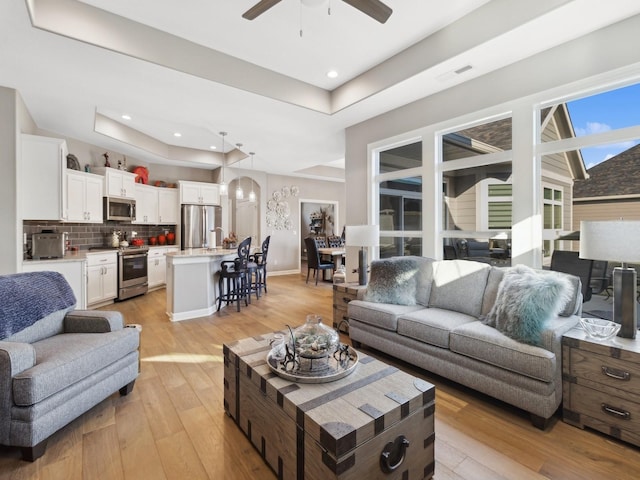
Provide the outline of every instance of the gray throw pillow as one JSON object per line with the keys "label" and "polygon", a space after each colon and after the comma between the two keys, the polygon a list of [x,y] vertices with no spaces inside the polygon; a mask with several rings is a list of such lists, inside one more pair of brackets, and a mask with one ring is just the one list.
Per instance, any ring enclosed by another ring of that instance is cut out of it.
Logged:
{"label": "gray throw pillow", "polygon": [[397,257],[371,261],[371,277],[365,293],[363,300],[378,303],[386,303],[402,305],[416,305],[416,292],[417,276],[419,268],[418,263],[411,258]]}
{"label": "gray throw pillow", "polygon": [[556,316],[571,299],[572,287],[570,280],[564,275],[554,272],[538,272],[523,265],[518,265],[506,271],[498,290],[495,303],[484,322],[517,341],[533,345],[541,345],[541,334],[547,321]]}

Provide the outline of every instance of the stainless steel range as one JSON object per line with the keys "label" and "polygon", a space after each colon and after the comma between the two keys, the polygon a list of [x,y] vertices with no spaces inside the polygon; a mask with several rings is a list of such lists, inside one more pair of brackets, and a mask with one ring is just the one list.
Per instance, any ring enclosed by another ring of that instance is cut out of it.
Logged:
{"label": "stainless steel range", "polygon": [[123,300],[139,295],[147,293],[148,289],[147,263],[148,247],[142,246],[140,247],[132,247],[120,248],[118,251],[118,301]]}

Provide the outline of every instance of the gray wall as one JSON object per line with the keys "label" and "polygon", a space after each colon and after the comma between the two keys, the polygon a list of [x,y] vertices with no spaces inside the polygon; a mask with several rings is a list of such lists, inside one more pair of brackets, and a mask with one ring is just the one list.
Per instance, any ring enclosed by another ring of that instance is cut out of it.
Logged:
{"label": "gray wall", "polygon": [[340,233],[345,221],[346,195],[344,182],[337,182],[321,181],[304,178],[275,175],[269,175],[264,192],[267,199],[271,198],[273,191],[280,190],[284,186],[296,185],[299,189],[298,197],[289,197],[290,215],[293,226],[292,230],[279,230],[269,229],[264,223],[264,212],[263,216],[263,236],[271,235],[268,264],[270,273],[279,271],[284,272],[298,272],[300,265],[300,246],[301,242],[300,211],[300,201],[338,202],[337,215],[338,233]]}

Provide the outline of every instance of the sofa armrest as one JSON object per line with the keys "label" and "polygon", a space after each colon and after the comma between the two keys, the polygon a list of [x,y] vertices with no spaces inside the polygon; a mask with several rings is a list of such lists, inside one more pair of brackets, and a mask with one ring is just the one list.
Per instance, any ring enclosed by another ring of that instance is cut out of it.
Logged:
{"label": "sofa armrest", "polygon": [[561,348],[562,336],[569,330],[575,327],[579,323],[580,317],[576,315],[573,315],[569,317],[555,317],[547,322],[544,329],[541,334],[542,346],[546,349],[556,354],[557,358],[561,358]]}
{"label": "sofa armrest", "polygon": [[114,311],[73,310],[66,315],[64,319],[64,333],[104,333],[124,329],[124,321],[121,313]]}
{"label": "sofa armrest", "polygon": [[19,342],[6,342],[0,341],[0,375],[8,377],[10,379],[16,375],[36,365],[36,353],[34,348],[31,344]]}

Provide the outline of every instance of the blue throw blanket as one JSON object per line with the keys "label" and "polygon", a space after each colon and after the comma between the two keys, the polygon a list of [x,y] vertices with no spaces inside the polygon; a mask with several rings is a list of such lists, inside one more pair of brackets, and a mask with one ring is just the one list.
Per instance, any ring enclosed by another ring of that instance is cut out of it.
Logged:
{"label": "blue throw blanket", "polygon": [[76,302],[73,291],[65,279],[60,273],[49,271],[4,275],[0,276],[0,341],[32,325],[42,318],[56,311],[73,306]]}

